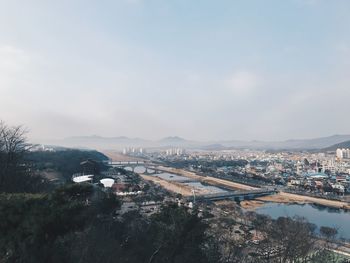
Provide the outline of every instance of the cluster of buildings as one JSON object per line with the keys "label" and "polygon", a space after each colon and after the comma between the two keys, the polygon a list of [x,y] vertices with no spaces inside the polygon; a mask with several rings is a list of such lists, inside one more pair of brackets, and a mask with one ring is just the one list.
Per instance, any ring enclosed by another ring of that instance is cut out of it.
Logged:
{"label": "cluster of buildings", "polygon": [[38,145],[31,145],[33,146],[29,148],[30,153],[31,152],[54,152],[56,151],[55,147],[45,145],[41,144],[36,144]]}
{"label": "cluster of buildings", "polygon": [[165,152],[165,155],[168,156],[179,156],[184,154],[185,152],[185,150],[181,148],[169,148],[171,149],[167,149]]}
{"label": "cluster of buildings", "polygon": [[350,149],[337,149],[336,152],[336,157],[339,159],[350,159]]}
{"label": "cluster of buildings", "polygon": [[300,190],[304,190],[310,192],[323,194],[328,195],[334,194],[339,195],[345,195],[346,193],[350,194],[350,177],[345,175],[333,176],[330,177],[326,175],[322,174],[314,174],[307,177],[298,177],[300,178],[295,177],[289,180],[288,185],[291,189]]}
{"label": "cluster of buildings", "polygon": [[133,172],[129,172],[124,169],[111,167],[110,169],[99,173],[94,173],[94,167],[93,169],[94,161],[88,160],[81,163],[81,168],[83,172],[72,175],[72,181],[76,183],[90,183],[95,185],[106,191],[113,193],[123,201],[121,207],[114,213],[117,217],[134,210],[139,210],[143,214],[151,215],[159,210],[162,204],[159,200],[150,200],[146,197],[149,191],[155,191],[149,187],[146,187],[146,183],[138,178]]}
{"label": "cluster of buildings", "polygon": [[125,155],[144,155],[142,154],[146,153],[145,149],[144,149],[140,147],[140,148],[131,147],[127,147],[125,148],[124,148],[122,152],[124,156]]}
{"label": "cluster of buildings", "polygon": [[94,161],[89,159],[80,163],[82,173],[73,174],[72,181],[76,183],[81,183],[86,182],[93,183],[105,188],[109,188],[118,195],[124,196],[131,195],[136,195],[142,193],[140,192],[141,188],[140,185],[134,183],[132,178],[133,174],[128,174],[123,170],[114,168],[108,169],[110,170],[100,172],[98,169],[98,164]]}
{"label": "cluster of buildings", "polygon": [[340,159],[340,150],[336,153],[312,152],[291,152],[285,151],[277,152],[242,150],[212,151],[189,151],[184,154],[178,156],[158,154],[158,159],[179,165],[178,164],[182,163],[186,166],[182,167],[202,174],[209,173],[213,176],[254,185],[280,185],[280,187],[314,193],[332,195],[330,194],[341,195],[350,194],[350,158],[347,158],[349,150],[341,148],[342,154]]}

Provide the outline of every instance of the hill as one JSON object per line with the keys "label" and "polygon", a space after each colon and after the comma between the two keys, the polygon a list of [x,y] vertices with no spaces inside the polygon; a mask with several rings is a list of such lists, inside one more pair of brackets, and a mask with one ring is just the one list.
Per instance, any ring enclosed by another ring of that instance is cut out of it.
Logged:
{"label": "hill", "polygon": [[282,141],[259,141],[255,140],[251,141],[229,140],[205,141],[199,141],[189,140],[176,136],[166,137],[159,140],[150,140],[139,138],[131,138],[123,136],[117,137],[103,137],[94,135],[92,136],[79,136],[66,138],[61,140],[46,142],[45,143],[77,148],[102,149],[117,149],[121,150],[125,147],[165,148],[166,147],[178,147],[192,149],[213,150],[236,149],[276,150],[317,150],[326,148],[346,141],[350,141],[350,135],[335,135],[326,137],[306,139],[294,139]]}
{"label": "hill", "polygon": [[335,151],[339,148],[350,148],[350,140],[342,142],[341,143],[335,144],[329,147],[322,149],[325,151]]}
{"label": "hill", "polygon": [[294,139],[283,141],[272,141],[268,142],[262,141],[231,141],[217,142],[225,147],[238,148],[242,148],[264,150],[264,149],[269,150],[303,150],[322,149],[333,145],[339,143],[350,140],[350,135],[335,135],[331,136],[318,138],[306,139]]}
{"label": "hill", "polygon": [[65,180],[69,181],[73,173],[81,172],[81,168],[80,163],[85,160],[90,159],[96,161],[100,170],[106,169],[104,164],[103,166],[103,161],[107,161],[109,157],[97,151],[85,151],[73,149],[65,149],[67,150],[55,151],[51,152],[43,151],[28,152],[25,157],[26,162],[31,163],[35,171],[36,171],[42,174],[48,174],[48,171],[57,173]]}

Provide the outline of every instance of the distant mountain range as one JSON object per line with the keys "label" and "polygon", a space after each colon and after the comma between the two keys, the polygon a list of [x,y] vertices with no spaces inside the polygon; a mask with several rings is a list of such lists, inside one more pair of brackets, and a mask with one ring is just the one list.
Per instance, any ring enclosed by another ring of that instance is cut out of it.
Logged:
{"label": "distant mountain range", "polygon": [[209,141],[205,142],[188,140],[177,136],[168,137],[158,140],[150,140],[139,138],[131,138],[123,136],[117,137],[103,137],[95,135],[91,136],[79,136],[71,137],[60,140],[46,142],[44,143],[69,147],[103,149],[121,149],[125,147],[165,148],[168,147],[178,147],[191,149],[212,150],[238,149],[277,150],[306,150],[333,149],[340,148],[336,145],[343,143],[346,145],[350,142],[350,135],[335,135],[327,137],[318,138],[280,141],[241,141],[237,140],[223,141]]}
{"label": "distant mountain range", "polygon": [[335,144],[331,146],[324,149],[322,150],[327,151],[336,151],[339,147],[340,149],[345,148],[350,148],[350,140],[348,141],[347,141]]}
{"label": "distant mountain range", "polygon": [[[321,149],[326,148],[339,143],[350,140],[350,135],[333,135],[333,136],[317,138],[309,139],[299,139],[282,141],[270,142],[255,141],[247,142],[239,147],[245,148],[264,149],[279,150],[283,149],[290,150],[304,150]],[[235,142],[230,146],[237,147],[237,143]],[[226,143],[229,144],[229,142]]]}

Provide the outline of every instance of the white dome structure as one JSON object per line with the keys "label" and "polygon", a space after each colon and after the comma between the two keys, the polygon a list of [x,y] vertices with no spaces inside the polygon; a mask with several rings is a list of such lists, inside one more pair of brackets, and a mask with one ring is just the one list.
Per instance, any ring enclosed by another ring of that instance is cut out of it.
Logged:
{"label": "white dome structure", "polygon": [[114,185],[115,180],[113,179],[107,178],[103,178],[105,179],[101,179],[100,182],[101,183],[105,186],[103,187],[110,187],[108,188],[112,187],[113,183]]}

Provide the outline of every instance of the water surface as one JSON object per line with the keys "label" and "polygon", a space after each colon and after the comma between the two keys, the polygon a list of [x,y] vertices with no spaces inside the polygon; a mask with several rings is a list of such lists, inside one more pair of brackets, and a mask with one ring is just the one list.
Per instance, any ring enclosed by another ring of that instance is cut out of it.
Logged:
{"label": "water surface", "polygon": [[350,213],[340,209],[329,208],[307,204],[303,205],[295,204],[286,204],[268,203],[263,206],[256,209],[257,213],[268,215],[275,219],[282,216],[287,216],[291,217],[296,216],[304,217],[311,223],[315,224],[319,229],[321,226],[336,227],[338,230],[340,238],[345,238],[350,240]]}

